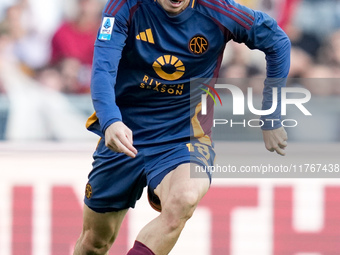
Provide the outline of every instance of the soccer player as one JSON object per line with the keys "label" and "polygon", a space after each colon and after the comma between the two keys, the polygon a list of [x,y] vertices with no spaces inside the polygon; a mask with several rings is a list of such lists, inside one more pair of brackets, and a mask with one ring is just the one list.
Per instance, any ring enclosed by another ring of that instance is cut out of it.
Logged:
{"label": "soccer player", "polygon": [[[160,212],[159,216],[146,225],[139,233],[129,255],[146,254],[164,255],[169,253],[175,244],[186,222],[192,215],[199,202],[209,189],[211,178],[208,172],[206,178],[190,178],[190,165],[208,166],[213,164],[215,154],[211,140],[212,114],[200,115],[201,83],[190,98],[190,80],[202,77],[208,80],[207,85],[212,86],[219,70],[225,45],[230,40],[245,44],[252,49],[258,49],[266,53],[267,69],[267,77],[264,87],[263,109],[270,109],[272,100],[271,92],[273,87],[278,87],[278,92],[284,84],[270,78],[286,78],[289,70],[290,54],[290,41],[274,20],[264,13],[240,5],[231,0],[109,0],[104,8],[102,24],[95,44],[91,90],[95,112],[87,121],[87,128],[99,135],[101,139],[94,154],[93,169],[89,175],[84,202],[83,230],[76,244],[74,254],[107,254],[117,235],[122,221],[128,209],[135,206],[136,201],[140,198],[144,187],[148,185],[148,195],[151,206]],[[277,121],[273,127],[267,123],[262,127],[265,147],[284,156],[287,136],[285,131]],[[280,106],[277,110],[265,118],[280,119]]]}

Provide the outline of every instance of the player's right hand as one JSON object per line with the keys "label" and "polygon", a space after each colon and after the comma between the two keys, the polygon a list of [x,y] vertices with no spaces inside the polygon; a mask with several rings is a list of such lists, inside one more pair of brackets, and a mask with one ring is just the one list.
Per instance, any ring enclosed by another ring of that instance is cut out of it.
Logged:
{"label": "player's right hand", "polygon": [[123,153],[130,157],[135,158],[136,154],[137,154],[137,150],[133,145],[132,131],[123,123],[123,122],[119,121],[112,124],[106,129],[105,134],[105,145],[110,149],[116,152]]}

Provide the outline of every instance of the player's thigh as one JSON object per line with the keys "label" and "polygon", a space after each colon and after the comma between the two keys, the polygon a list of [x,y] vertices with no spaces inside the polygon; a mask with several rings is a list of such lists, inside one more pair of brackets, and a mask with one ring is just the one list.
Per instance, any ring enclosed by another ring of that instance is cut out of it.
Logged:
{"label": "player's thigh", "polygon": [[180,206],[186,203],[190,206],[196,206],[209,189],[210,184],[210,180],[208,175],[204,178],[192,178],[190,175],[190,164],[194,167],[193,163],[185,163],[180,165],[166,175],[161,182],[156,188],[154,192],[159,197],[161,201],[162,207],[166,205],[172,201],[177,201],[180,205]]}
{"label": "player's thigh", "polygon": [[128,209],[117,211],[112,212],[100,213],[94,211],[84,204],[83,215],[83,229],[82,236],[87,242],[94,243],[113,243],[113,242],[118,234],[121,224],[128,210]]}

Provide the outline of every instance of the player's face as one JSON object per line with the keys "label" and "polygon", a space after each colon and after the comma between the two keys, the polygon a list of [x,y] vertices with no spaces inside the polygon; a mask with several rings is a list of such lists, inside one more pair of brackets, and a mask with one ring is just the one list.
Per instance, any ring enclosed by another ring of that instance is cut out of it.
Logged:
{"label": "player's face", "polygon": [[171,15],[176,15],[183,11],[188,5],[190,1],[191,0],[157,0],[157,1],[163,8],[163,9]]}

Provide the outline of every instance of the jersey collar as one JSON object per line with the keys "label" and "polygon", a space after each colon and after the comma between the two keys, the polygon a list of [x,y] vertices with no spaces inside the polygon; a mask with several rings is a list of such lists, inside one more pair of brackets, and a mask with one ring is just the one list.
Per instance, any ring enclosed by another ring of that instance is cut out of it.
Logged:
{"label": "jersey collar", "polygon": [[193,13],[193,9],[195,6],[195,2],[198,0],[190,0],[189,4],[187,8],[177,15],[173,16],[170,16],[161,6],[157,1],[158,0],[154,0],[155,4],[157,7],[157,12],[159,13],[159,17],[164,17],[165,19],[170,21],[174,23],[179,23],[184,21],[188,19]]}

